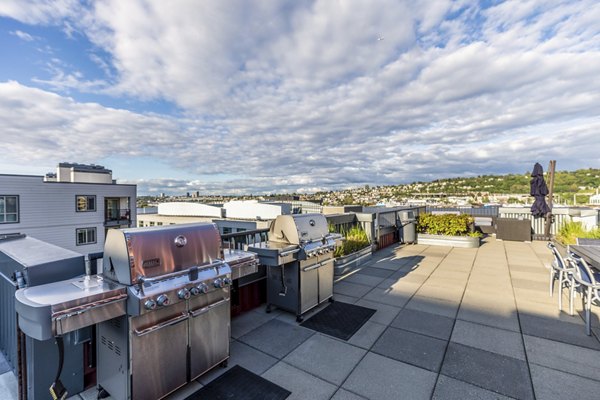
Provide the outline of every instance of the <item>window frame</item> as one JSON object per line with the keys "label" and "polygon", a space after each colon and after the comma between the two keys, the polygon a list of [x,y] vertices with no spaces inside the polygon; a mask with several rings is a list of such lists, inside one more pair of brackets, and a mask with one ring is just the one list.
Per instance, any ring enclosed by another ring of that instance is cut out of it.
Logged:
{"label": "window frame", "polygon": [[[4,221],[0,221],[0,225],[3,224],[11,224],[20,223],[20,197],[19,195],[7,194],[0,194],[0,197],[4,198],[4,210],[2,214],[3,214]],[[8,197],[14,197],[16,200],[16,213],[7,213],[6,198],[10,198]],[[16,214],[16,221],[7,221],[5,217],[9,214],[11,215]]]}
{"label": "window frame", "polygon": [[[90,212],[96,212],[98,208],[97,205],[97,196],[95,195],[88,195],[78,194],[76,195],[75,196],[75,206],[76,212],[83,212],[81,213]],[[84,197],[86,198],[86,209],[84,210],[80,210],[78,206],[78,201],[80,197]],[[87,209],[89,205],[89,201],[90,197],[94,199],[94,208],[93,210]]]}
{"label": "window frame", "polygon": [[[76,228],[75,232],[76,246],[81,246],[93,244],[97,244],[97,238],[98,240],[97,233],[97,228],[95,227],[85,227],[81,228]],[[88,233],[91,229],[94,233],[94,240],[93,242],[89,241],[87,241],[84,243],[80,243],[79,240],[79,232],[85,230],[86,232],[86,238],[87,240],[89,235]]]}

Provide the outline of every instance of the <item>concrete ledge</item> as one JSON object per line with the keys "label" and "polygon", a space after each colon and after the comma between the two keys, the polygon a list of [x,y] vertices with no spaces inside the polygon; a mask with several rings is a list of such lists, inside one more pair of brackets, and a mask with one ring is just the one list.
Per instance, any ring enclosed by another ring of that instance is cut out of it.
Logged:
{"label": "concrete ledge", "polygon": [[480,237],[460,236],[453,236],[439,235],[423,234],[419,233],[417,236],[417,244],[427,245],[448,246],[466,248],[476,248],[480,247]]}
{"label": "concrete ledge", "polygon": [[348,255],[336,258],[334,261],[334,276],[339,276],[343,275],[352,270],[365,263],[372,258],[372,246],[370,245],[358,251]]}

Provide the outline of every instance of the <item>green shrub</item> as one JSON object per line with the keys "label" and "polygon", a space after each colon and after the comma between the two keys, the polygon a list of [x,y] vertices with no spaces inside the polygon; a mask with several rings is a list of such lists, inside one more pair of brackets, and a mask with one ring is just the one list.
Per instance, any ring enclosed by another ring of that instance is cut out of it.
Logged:
{"label": "green shrub", "polygon": [[464,214],[457,215],[453,214],[441,214],[437,215],[429,214],[422,214],[418,215],[417,230],[420,233],[424,233],[437,235],[460,236],[480,236],[471,231],[475,219],[472,216]]}
{"label": "green shrub", "polygon": [[565,245],[576,244],[576,239],[579,238],[600,239],[600,228],[597,227],[591,230],[587,231],[581,222],[576,222],[570,221],[563,224],[560,228],[556,238],[559,242]]}
{"label": "green shrub", "polygon": [[355,226],[347,231],[339,232],[345,237],[341,245],[337,247],[334,253],[334,257],[339,257],[347,255],[367,247],[370,243],[366,233],[360,226]]}

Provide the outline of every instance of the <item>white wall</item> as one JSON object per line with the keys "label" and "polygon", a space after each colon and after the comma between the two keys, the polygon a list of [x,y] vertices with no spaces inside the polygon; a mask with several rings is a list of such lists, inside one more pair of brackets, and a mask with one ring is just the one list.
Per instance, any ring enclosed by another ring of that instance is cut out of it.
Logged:
{"label": "white wall", "polygon": [[227,218],[252,219],[274,219],[279,215],[285,214],[284,204],[270,204],[260,203],[254,200],[250,200],[248,201],[232,201],[224,204],[223,208],[225,208]]}
{"label": "white wall", "polygon": [[183,216],[194,216],[221,217],[221,208],[199,203],[177,202],[167,202],[158,204],[158,215]]}

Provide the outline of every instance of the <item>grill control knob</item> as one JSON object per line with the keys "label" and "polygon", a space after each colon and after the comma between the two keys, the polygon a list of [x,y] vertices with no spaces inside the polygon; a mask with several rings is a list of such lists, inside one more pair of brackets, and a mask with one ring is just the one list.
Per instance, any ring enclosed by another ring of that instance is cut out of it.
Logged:
{"label": "grill control knob", "polygon": [[178,294],[179,299],[189,299],[191,295],[189,290],[186,288],[182,288],[184,289],[179,290],[177,294]]}
{"label": "grill control knob", "polygon": [[209,291],[209,287],[205,283],[201,283],[196,287],[199,291],[199,293],[201,293],[205,294]]}
{"label": "grill control knob", "polygon": [[151,299],[147,299],[144,304],[145,308],[149,310],[153,310],[156,309],[157,305],[155,301]]}
{"label": "grill control knob", "polygon": [[223,281],[225,285],[230,285],[232,284],[232,280],[230,278],[226,277],[227,278],[223,278]]}
{"label": "grill control knob", "polygon": [[159,296],[158,296],[156,300],[156,302],[158,305],[159,306],[166,306],[170,304],[170,301],[167,295],[163,294]]}
{"label": "grill control knob", "polygon": [[197,287],[192,287],[190,290],[191,295],[195,296],[199,294],[200,294],[200,289]]}
{"label": "grill control knob", "polygon": [[213,284],[215,288],[223,288],[225,287],[225,283],[224,280],[219,278],[214,281]]}

